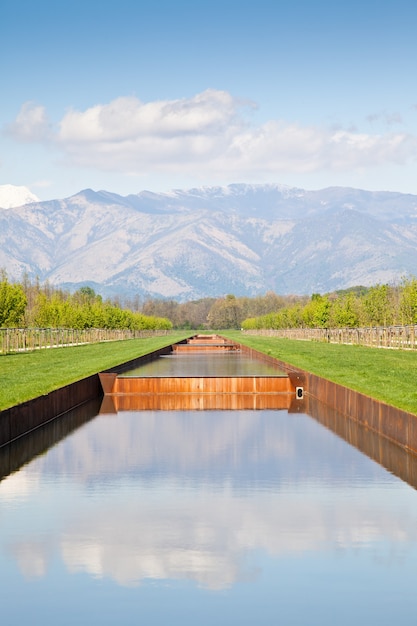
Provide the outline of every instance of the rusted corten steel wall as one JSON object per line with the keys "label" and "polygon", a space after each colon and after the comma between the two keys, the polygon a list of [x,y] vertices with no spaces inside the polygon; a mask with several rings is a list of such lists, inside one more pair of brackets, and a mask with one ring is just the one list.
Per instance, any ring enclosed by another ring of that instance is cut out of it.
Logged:
{"label": "rusted corten steel wall", "polygon": [[[91,376],[39,397],[0,412],[0,446],[7,444],[43,425],[76,407],[84,403],[99,397],[103,394],[98,373]],[[107,370],[109,372],[121,373],[153,359],[162,354],[167,354],[172,351],[172,347],[168,346],[156,351]]]}
{"label": "rusted corten steel wall", "polygon": [[415,488],[417,488],[417,455],[409,454],[407,450],[385,437],[381,437],[379,433],[370,430],[358,421],[349,418],[345,415],[324,404],[318,399],[307,394],[304,398],[305,410],[311,417],[377,462],[394,474]]}
{"label": "rusted corten steel wall", "polygon": [[379,401],[310,373],[297,368],[289,364],[242,345],[240,345],[242,352],[269,363],[276,362],[282,370],[287,372],[294,385],[303,387],[305,393],[310,396],[319,400],[341,414],[354,420],[371,430],[410,451],[417,454],[417,416]]}
{"label": "rusted corten steel wall", "polygon": [[412,451],[417,454],[417,416],[407,412],[390,406],[384,403],[331,382],[309,373],[307,385],[309,394],[359,422],[368,428],[383,435],[390,440]]}
{"label": "rusted corten steel wall", "polygon": [[99,396],[101,392],[98,375],[93,375],[33,400],[20,404],[0,412],[0,446],[8,443],[26,434],[77,406]]}
{"label": "rusted corten steel wall", "polygon": [[244,394],[257,393],[261,394],[274,393],[285,393],[289,394],[295,392],[288,376],[269,376],[221,377],[212,376],[208,377],[116,377],[112,374],[100,374],[103,389],[105,393],[120,394],[165,394],[206,393],[229,394],[240,393]]}

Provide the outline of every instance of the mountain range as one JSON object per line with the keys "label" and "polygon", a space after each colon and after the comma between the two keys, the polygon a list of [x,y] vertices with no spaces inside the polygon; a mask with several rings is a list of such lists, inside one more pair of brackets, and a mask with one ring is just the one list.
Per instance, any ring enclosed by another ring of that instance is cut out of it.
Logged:
{"label": "mountain range", "polygon": [[24,274],[71,290],[87,284],[103,295],[135,295],[170,298],[182,301],[227,294],[255,296],[270,290],[280,294],[301,294],[324,293],[357,285],[399,282],[403,277],[417,274],[417,196],[384,191],[374,192],[349,188],[334,187],[312,191],[275,184],[263,185],[233,184],[225,187],[207,187],[159,193],[144,191],[134,195],[122,196],[106,191],[84,190],[66,199],[38,202],[35,195],[19,207],[13,200],[0,210],[0,267],[6,270],[9,279],[20,280]]}

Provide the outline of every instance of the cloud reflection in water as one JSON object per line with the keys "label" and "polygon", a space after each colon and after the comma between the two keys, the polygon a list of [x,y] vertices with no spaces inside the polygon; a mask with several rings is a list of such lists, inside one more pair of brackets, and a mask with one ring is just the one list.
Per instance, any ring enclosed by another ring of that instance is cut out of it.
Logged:
{"label": "cloud reflection in water", "polygon": [[[0,483],[0,494],[22,515],[36,507],[38,514],[36,523],[21,523],[20,532],[2,533],[2,545],[28,577],[45,576],[48,562],[59,554],[70,573],[85,572],[96,578],[109,578],[124,586],[138,585],[145,580],[190,580],[207,589],[224,589],[261,575],[263,558],[300,557],[309,552],[336,551],[341,554],[365,548],[374,550],[375,558],[396,561],[406,558],[407,543],[417,540],[417,511],[404,505],[403,496],[407,486],[305,415],[290,415],[285,411],[216,412],[141,412],[97,417],[19,472]],[[23,489],[29,478],[33,489]],[[19,493],[18,505],[12,496]]]}

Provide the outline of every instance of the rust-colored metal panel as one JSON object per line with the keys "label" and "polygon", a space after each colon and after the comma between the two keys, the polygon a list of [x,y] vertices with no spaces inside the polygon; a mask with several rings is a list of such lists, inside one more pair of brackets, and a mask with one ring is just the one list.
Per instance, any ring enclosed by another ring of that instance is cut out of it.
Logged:
{"label": "rust-colored metal panel", "polygon": [[417,417],[415,416],[411,416],[409,421],[408,438],[408,445],[409,449],[415,451],[413,452],[417,453]]}
{"label": "rust-colored metal panel", "polygon": [[255,386],[254,391],[258,393],[272,393],[280,391],[281,392],[285,391],[289,393],[294,393],[294,387],[290,378],[286,376],[282,377],[267,377],[263,376],[261,377],[254,377],[253,381]]}
{"label": "rust-colored metal panel", "polygon": [[[121,411],[152,410],[168,411],[173,410],[234,410],[289,409],[293,398],[292,394],[285,393],[264,395],[260,394],[206,393],[173,393],[171,394],[115,395],[104,398],[101,413],[109,413]],[[109,397],[113,401],[110,406],[107,401]]]}
{"label": "rust-colored metal panel", "polygon": [[100,408],[100,414],[113,414],[117,413],[116,402],[117,396],[111,395],[106,395],[104,396],[103,396]]}
{"label": "rust-colored metal panel", "polygon": [[[194,393],[198,392],[211,393],[285,393],[294,392],[290,379],[284,376],[268,377],[245,376],[243,377],[119,377],[113,381],[112,391],[108,391],[103,387],[104,393],[129,394],[135,394],[154,393],[158,394],[171,393]],[[104,381],[108,389],[111,385],[106,377]]]}
{"label": "rust-colored metal panel", "polygon": [[197,352],[215,352],[234,351],[238,350],[237,344],[217,344],[213,342],[212,344],[201,344],[197,343],[193,344],[179,345],[173,347],[174,352],[183,353],[190,352],[188,353]]}
{"label": "rust-colored metal panel", "polygon": [[381,432],[380,413],[380,403],[362,394],[357,394],[355,412],[352,416],[367,427],[377,432]]}
{"label": "rust-colored metal panel", "polygon": [[102,372],[104,373],[99,373],[99,377],[102,388],[104,393],[107,394],[112,393],[114,389],[115,383],[117,377],[117,373],[106,373]]}
{"label": "rust-colored metal panel", "polygon": [[406,413],[398,410],[392,407],[384,407],[384,411],[380,410],[380,429],[387,437],[405,447],[408,447],[408,437],[410,416]]}

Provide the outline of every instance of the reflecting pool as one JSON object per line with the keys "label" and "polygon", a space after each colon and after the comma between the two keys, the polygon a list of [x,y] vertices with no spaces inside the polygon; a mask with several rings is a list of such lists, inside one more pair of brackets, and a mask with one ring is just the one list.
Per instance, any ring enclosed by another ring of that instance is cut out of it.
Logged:
{"label": "reflecting pool", "polygon": [[213,376],[219,377],[226,376],[244,376],[287,375],[277,366],[253,359],[246,355],[237,351],[219,353],[209,352],[174,353],[167,355],[162,355],[157,358],[134,369],[123,373],[123,376],[159,376],[163,377],[198,376],[208,377]]}
{"label": "reflecting pool", "polygon": [[[40,431],[8,449],[1,449],[0,528],[1,624],[29,624],[260,625],[386,625],[415,623],[417,612],[415,585],[417,569],[417,491],[305,413],[293,414],[285,410],[243,411],[142,411],[87,415],[80,420],[73,416],[66,435],[58,431],[66,421],[49,426],[53,443]],[[34,459],[24,446],[33,446]]]}

